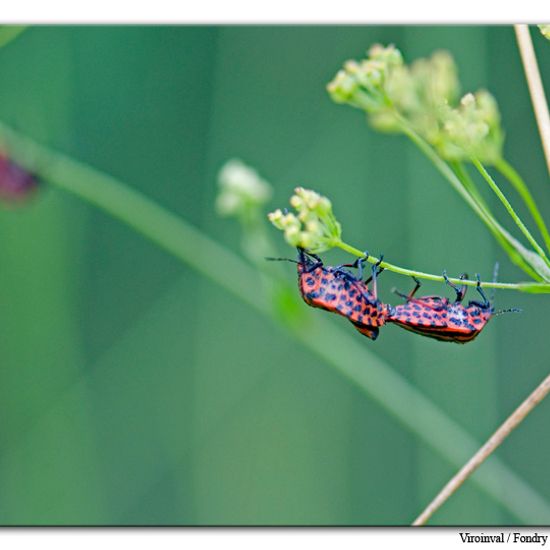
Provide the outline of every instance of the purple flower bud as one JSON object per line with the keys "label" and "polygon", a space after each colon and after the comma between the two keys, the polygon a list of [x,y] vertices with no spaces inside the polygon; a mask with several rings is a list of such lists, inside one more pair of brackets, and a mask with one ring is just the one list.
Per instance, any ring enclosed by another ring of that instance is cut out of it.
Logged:
{"label": "purple flower bud", "polygon": [[35,176],[10,159],[4,153],[0,153],[0,199],[10,202],[16,202],[24,200],[36,190],[38,182]]}

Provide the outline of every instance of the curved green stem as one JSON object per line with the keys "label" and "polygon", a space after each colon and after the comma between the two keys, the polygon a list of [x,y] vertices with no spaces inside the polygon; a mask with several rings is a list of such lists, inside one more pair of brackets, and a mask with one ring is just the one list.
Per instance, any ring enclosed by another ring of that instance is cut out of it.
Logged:
{"label": "curved green stem", "polygon": [[[512,283],[492,282],[481,282],[480,286],[484,288],[491,288],[509,290],[516,290],[529,293],[550,293],[550,283],[544,282],[539,283],[527,282]],[[425,279],[437,282],[445,282],[445,278],[442,276],[404,268],[387,262],[381,262],[380,266],[387,270],[398,274]],[[334,246],[339,248],[357,257],[362,258],[365,256],[365,252],[342,241],[334,242]],[[451,282],[458,285],[477,286],[477,281],[452,278],[447,278]],[[379,259],[369,254],[367,261],[373,264],[378,263]]]}
{"label": "curved green stem", "polygon": [[[441,275],[436,275],[409,269],[403,268],[387,262],[381,262],[380,266],[389,271],[399,274],[439,282],[445,282],[445,278]],[[482,282],[481,286],[485,288],[489,288],[515,290],[523,290],[522,287],[526,283],[510,283],[488,282]],[[365,252],[345,243],[341,241],[335,243],[335,246],[357,257],[362,258],[365,256]],[[450,282],[460,285],[477,286],[477,280],[466,280],[454,278],[449,278]],[[367,261],[373,264],[378,263],[379,258],[369,255]]]}
{"label": "curved green stem", "polygon": [[455,161],[449,163],[457,176],[465,188],[479,205],[482,208],[486,211],[487,215],[492,216],[489,207],[482,196],[463,163],[461,162]]}
{"label": "curved green stem", "polygon": [[528,230],[496,183],[478,159],[474,157],[471,160],[474,165],[505,207],[508,212],[518,227],[533,247],[538,254],[550,268],[550,263],[544,251]]}
{"label": "curved green stem", "polygon": [[546,247],[550,252],[550,234],[542,216],[528,187],[518,172],[504,158],[500,158],[494,165],[497,170],[509,181],[519,194],[529,210],[545,242]]}

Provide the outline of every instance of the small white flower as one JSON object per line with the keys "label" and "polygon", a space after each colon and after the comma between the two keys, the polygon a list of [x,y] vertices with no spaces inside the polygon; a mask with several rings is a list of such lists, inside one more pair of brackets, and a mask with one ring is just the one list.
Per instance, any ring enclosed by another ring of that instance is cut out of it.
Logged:
{"label": "small white flower", "polygon": [[271,198],[272,192],[271,186],[263,179],[259,175],[254,169],[237,159],[232,159],[225,163],[218,175],[218,183],[220,188],[220,192],[216,201],[216,207],[219,213],[223,215],[238,215],[251,208],[257,208],[263,205]]}
{"label": "small white flower", "polygon": [[216,199],[216,209],[219,214],[226,216],[230,216],[236,214],[240,210],[241,206],[241,202],[240,198],[236,195],[232,193],[226,192],[221,192]]}

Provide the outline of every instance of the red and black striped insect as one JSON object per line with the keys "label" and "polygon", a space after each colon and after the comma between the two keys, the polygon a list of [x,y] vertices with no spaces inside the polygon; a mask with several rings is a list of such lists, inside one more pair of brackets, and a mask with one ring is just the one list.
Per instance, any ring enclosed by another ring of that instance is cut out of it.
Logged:
{"label": "red and black striped insect", "polygon": [[37,179],[34,175],[23,168],[12,160],[4,153],[0,152],[0,199],[12,202],[17,202],[25,199],[36,190],[38,183]]}
{"label": "red and black striped insect", "polygon": [[[362,258],[351,264],[336,266],[325,266],[319,256],[298,248],[298,261],[281,258],[267,258],[271,260],[285,260],[297,263],[298,281],[300,292],[303,299],[308,305],[338,314],[345,317],[363,334],[374,341],[378,337],[378,328],[384,324],[386,315],[385,306],[377,299],[376,278],[380,272],[379,263],[373,267],[372,276],[366,281],[361,281],[363,264],[368,257]],[[345,267],[359,268],[359,278],[353,275]],[[368,283],[373,280],[373,293],[368,288]]]}
{"label": "red and black striped insect", "polygon": [[[406,303],[391,308],[387,320],[415,333],[439,340],[464,344],[476,338],[493,316],[507,312],[517,312],[517,309],[502,310],[495,312],[492,301],[488,300],[481,287],[479,274],[476,275],[478,281],[476,288],[483,301],[470,301],[466,307],[462,302],[466,293],[466,285],[457,286],[452,283],[444,272],[443,276],[447,284],[453,288],[456,293],[456,298],[454,302],[444,297],[436,296],[426,296],[418,298],[413,297],[422,284],[414,277],[416,285],[408,295],[397,293],[406,299]],[[498,267],[496,264],[494,275],[495,281]],[[468,275],[464,274],[459,277],[465,280]]]}

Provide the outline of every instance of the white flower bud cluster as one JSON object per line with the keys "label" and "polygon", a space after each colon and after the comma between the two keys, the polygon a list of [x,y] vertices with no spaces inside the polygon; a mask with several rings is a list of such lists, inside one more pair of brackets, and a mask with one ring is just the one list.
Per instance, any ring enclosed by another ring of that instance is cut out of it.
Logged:
{"label": "white flower bud cluster", "polygon": [[375,44],[368,52],[368,58],[358,61],[347,61],[327,88],[333,100],[339,103],[346,103],[363,110],[368,114],[370,123],[378,130],[387,131],[400,131],[397,114],[408,121],[422,135],[435,137],[439,129],[438,113],[441,106],[454,103],[458,97],[459,87],[456,67],[452,57],[448,52],[440,51],[436,52],[429,58],[417,60],[410,67],[404,64],[401,52],[392,45],[385,47]]}
{"label": "white flower bud cluster", "polygon": [[298,187],[290,200],[291,206],[296,210],[296,214],[292,213],[284,213],[279,209],[269,214],[268,218],[273,225],[284,232],[286,241],[292,246],[298,246],[313,252],[321,252],[333,247],[341,238],[341,227],[333,215],[331,202],[325,197],[313,191]]}
{"label": "white flower bud cluster", "polygon": [[339,71],[331,82],[327,85],[327,89],[333,100],[338,103],[347,103],[355,107],[360,108],[370,113],[380,112],[387,108],[384,86],[392,71],[401,66],[403,61],[400,51],[392,45],[385,47],[376,44],[367,52],[368,58],[359,61],[349,60],[344,64],[344,68]]}
{"label": "white flower bud cluster", "polygon": [[[435,140],[440,128],[439,113],[441,108],[449,104],[455,103],[459,94],[459,84],[456,67],[453,58],[447,51],[437,51],[429,58],[418,59],[409,66],[403,65],[391,72],[385,86],[386,94],[395,110],[412,125],[414,129],[429,141]],[[384,131],[400,131],[394,114],[383,111],[369,118],[371,123],[375,128]]]}
{"label": "white flower bud cluster", "polygon": [[225,163],[218,175],[218,182],[220,189],[216,202],[216,208],[219,214],[229,216],[239,215],[250,209],[259,207],[266,203],[271,197],[272,193],[272,188],[265,180],[260,177],[256,170],[237,159],[232,159]]}

